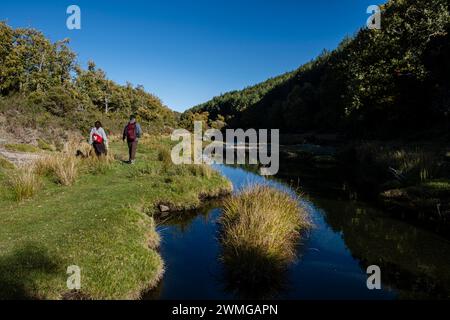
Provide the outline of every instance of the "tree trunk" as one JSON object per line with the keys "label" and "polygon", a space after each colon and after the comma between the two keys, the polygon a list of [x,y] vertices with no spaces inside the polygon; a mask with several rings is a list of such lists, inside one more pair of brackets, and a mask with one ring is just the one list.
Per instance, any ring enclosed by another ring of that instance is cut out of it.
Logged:
{"label": "tree trunk", "polygon": [[106,95],[104,99],[105,101],[105,113],[107,114],[109,110],[108,99]]}

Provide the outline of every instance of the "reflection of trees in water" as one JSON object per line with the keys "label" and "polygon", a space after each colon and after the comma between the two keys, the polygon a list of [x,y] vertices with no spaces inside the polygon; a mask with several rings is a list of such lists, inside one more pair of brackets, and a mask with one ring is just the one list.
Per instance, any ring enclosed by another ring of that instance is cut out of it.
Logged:
{"label": "reflection of trees in water", "polygon": [[341,233],[346,244],[353,256],[359,260],[364,270],[369,265],[379,265],[382,271],[382,280],[385,285],[398,289],[400,293],[400,298],[406,299],[429,298],[450,298],[450,243],[436,235],[393,219],[383,217],[360,204],[355,203],[343,205],[336,201],[319,201],[319,205],[325,210],[327,223],[336,231]]}

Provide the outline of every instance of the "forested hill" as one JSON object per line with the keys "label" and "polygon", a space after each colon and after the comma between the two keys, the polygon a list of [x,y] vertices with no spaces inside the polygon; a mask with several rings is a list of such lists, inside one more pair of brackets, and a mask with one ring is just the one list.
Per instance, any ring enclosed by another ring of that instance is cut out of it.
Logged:
{"label": "forested hill", "polygon": [[[53,130],[58,128],[84,131],[93,125],[93,120],[103,120],[107,130],[116,131],[120,129],[131,113],[136,113],[145,127],[161,129],[165,126],[174,126],[176,122],[175,114],[161,102],[159,98],[145,91],[142,86],[120,85],[108,79],[104,71],[96,67],[95,62],[90,62],[86,71],[77,64],[76,55],[70,48],[67,40],[52,43],[39,31],[28,28],[13,29],[4,22],[0,22],[0,117],[8,119],[7,123],[13,123],[15,128],[24,126],[38,131]],[[6,130],[2,126],[0,120],[0,129]]]}
{"label": "forested hill", "polygon": [[193,119],[209,116],[209,124],[220,123],[229,127],[280,128],[285,132],[338,132],[361,137],[388,138],[427,132],[425,136],[448,133],[450,112],[450,23],[449,2],[445,0],[392,0],[382,6],[382,30],[370,30],[364,26],[354,37],[342,41],[338,48],[331,52],[325,52],[317,58],[294,72],[241,91],[230,92],[192,109],[181,116],[184,124]]}

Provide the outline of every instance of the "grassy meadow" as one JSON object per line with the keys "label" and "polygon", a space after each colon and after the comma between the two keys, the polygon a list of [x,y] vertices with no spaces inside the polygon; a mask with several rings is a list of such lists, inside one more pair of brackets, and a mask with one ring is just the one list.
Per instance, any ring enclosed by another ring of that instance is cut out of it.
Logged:
{"label": "grassy meadow", "polygon": [[[231,184],[209,167],[197,166],[174,166],[167,158],[171,140],[164,138],[148,136],[142,139],[138,148],[137,164],[133,166],[123,163],[127,156],[127,145],[119,141],[111,141],[109,157],[99,160],[95,158],[80,159],[73,156],[75,148],[87,149],[86,144],[68,146],[64,152],[39,151],[43,155],[32,167],[16,168],[2,158],[0,169],[0,269],[0,299],[64,299],[68,298],[117,299],[138,299],[144,291],[153,287],[164,274],[164,263],[158,252],[159,236],[156,231],[153,216],[158,210],[158,205],[163,203],[173,209],[183,210],[199,207],[202,197],[215,197],[231,190]],[[81,268],[81,291],[71,293],[67,288],[67,266],[76,265]]]}

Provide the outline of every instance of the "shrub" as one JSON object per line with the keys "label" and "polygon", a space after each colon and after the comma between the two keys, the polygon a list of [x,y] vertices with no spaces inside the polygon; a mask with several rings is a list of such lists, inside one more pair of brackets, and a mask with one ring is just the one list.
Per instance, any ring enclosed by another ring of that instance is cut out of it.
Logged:
{"label": "shrub", "polygon": [[40,189],[42,185],[41,181],[38,176],[34,173],[32,168],[31,167],[27,168],[22,168],[12,172],[9,178],[9,183],[13,192],[14,199],[17,201],[21,201],[32,197]]}
{"label": "shrub", "polygon": [[269,281],[287,268],[288,263],[294,260],[296,256],[296,245],[302,230],[306,230],[310,225],[305,209],[300,206],[299,200],[287,193],[268,186],[257,185],[246,189],[226,200],[224,204],[224,211],[220,223],[222,228],[221,241],[223,248],[222,258],[230,274],[244,282],[254,285]]}

